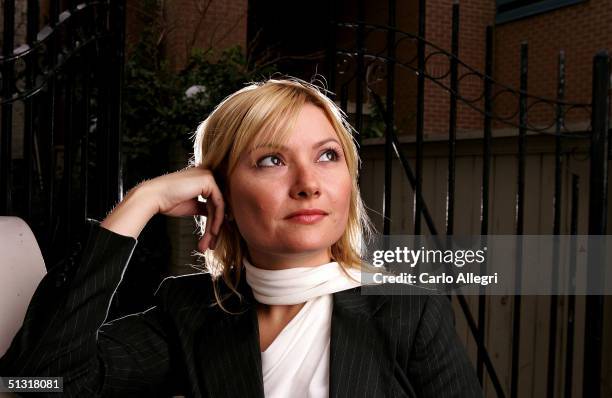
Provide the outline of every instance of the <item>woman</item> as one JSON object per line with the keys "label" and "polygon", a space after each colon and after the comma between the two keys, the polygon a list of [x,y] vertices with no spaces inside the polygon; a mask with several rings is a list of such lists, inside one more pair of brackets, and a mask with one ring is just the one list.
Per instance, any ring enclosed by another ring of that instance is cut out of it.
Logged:
{"label": "woman", "polygon": [[[198,128],[194,144],[195,161],[192,167],[144,182],[133,188],[100,225],[94,221],[81,260],[64,282],[57,283],[58,271],[53,269],[44,278],[33,297],[24,324],[5,356],[0,359],[0,375],[63,376],[65,396],[160,396],[176,394],[198,397],[472,397],[481,395],[478,382],[453,329],[452,314],[448,300],[439,296],[370,296],[360,294],[359,276],[362,242],[370,227],[357,186],[358,157],[349,126],[338,107],[313,85],[293,78],[252,84],[227,97]],[[157,305],[144,312],[106,322],[109,304],[126,268],[140,231],[156,212],[171,216],[202,216],[200,248],[208,272],[164,279],[156,293]]]}

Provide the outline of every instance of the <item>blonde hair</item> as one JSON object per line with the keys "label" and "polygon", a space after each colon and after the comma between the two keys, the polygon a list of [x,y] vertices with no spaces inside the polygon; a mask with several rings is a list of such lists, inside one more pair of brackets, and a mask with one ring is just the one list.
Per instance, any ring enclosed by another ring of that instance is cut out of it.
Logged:
{"label": "blonde hair", "polygon": [[[323,111],[336,133],[345,154],[345,159],[352,181],[351,201],[346,229],[340,239],[331,246],[331,256],[345,271],[350,268],[361,269],[361,260],[366,243],[373,231],[373,226],[367,215],[358,187],[358,173],[360,161],[353,134],[354,130],[348,122],[344,113],[318,86],[293,77],[253,82],[225,98],[196,129],[194,144],[194,158],[191,165],[206,168],[212,172],[219,187],[227,199],[227,181],[243,152],[255,145],[282,145],[289,134],[302,106],[307,103],[317,106]],[[197,254],[204,259],[204,270],[212,275],[216,301],[223,308],[222,302],[226,297],[220,297],[217,281],[222,279],[232,292],[240,296],[237,287],[241,277],[243,259],[247,252],[247,247],[235,223],[225,220],[219,234],[215,250]],[[206,216],[196,216],[200,237],[205,233]]]}

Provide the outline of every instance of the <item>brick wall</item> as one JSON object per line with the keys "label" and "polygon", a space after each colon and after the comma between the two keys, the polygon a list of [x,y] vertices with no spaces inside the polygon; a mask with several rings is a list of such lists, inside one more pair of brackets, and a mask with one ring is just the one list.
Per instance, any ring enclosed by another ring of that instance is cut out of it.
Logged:
{"label": "brick wall", "polygon": [[[520,43],[525,41],[529,44],[528,79],[528,93],[555,99],[557,86],[557,61],[559,50],[564,49],[566,57],[566,92],[565,97],[566,101],[591,102],[592,62],[594,53],[603,48],[612,49],[612,8],[607,0],[590,0],[583,3],[558,9],[496,26],[494,32],[493,76],[496,81],[518,89],[519,85]],[[495,2],[491,0],[480,0],[471,2],[462,2],[460,10],[460,34],[459,55],[461,60],[484,73],[485,27],[493,23],[495,14]],[[427,3],[427,15],[426,36],[429,41],[450,51],[452,0],[436,0]],[[431,82],[426,82],[425,119],[425,129],[427,134],[445,134],[448,130],[448,119],[449,107],[448,94]],[[459,102],[458,128],[463,130],[482,129],[482,115]],[[529,113],[530,123],[536,124],[553,121],[553,109],[545,106],[535,106]],[[482,92],[481,80],[468,78],[460,86],[460,92],[470,98],[475,98]],[[515,98],[504,94],[495,105],[496,112],[505,116],[518,109]],[[438,74],[448,68],[448,62],[440,56],[428,62],[429,72]],[[577,111],[567,114],[567,126],[589,119],[585,113]],[[494,127],[509,127],[494,122]]]}
{"label": "brick wall", "polygon": [[[612,9],[609,0],[592,0],[495,26],[495,0],[475,0],[460,3],[459,59],[483,74],[485,69],[485,34],[487,25],[494,26],[493,41],[493,77],[495,81],[518,90],[519,86],[520,44],[525,40],[529,47],[528,74],[528,92],[533,95],[556,99],[558,59],[559,50],[564,50],[566,61],[566,101],[587,103],[591,102],[592,66],[593,55],[600,49],[612,50]],[[416,79],[413,71],[397,67],[396,72],[396,110],[401,134],[415,134]],[[425,84],[425,135],[447,135],[449,119],[449,93],[427,78]],[[433,0],[426,3],[426,40],[450,52],[453,0]],[[459,100],[457,125],[459,132],[482,132],[484,116]],[[401,30],[416,34],[418,30],[418,1],[397,4],[397,25]],[[554,121],[554,107],[537,105],[529,110],[529,123],[537,126],[548,125]],[[468,75],[459,82],[460,94],[469,99],[477,99],[483,92],[482,80]],[[494,111],[502,117],[518,111],[518,96],[503,94],[494,102]],[[384,3],[366,2],[366,19],[369,23],[386,24],[387,10]],[[589,114],[576,108],[566,115],[566,124],[569,130],[583,128],[589,123]],[[442,76],[450,69],[446,56],[434,55],[427,62],[428,73],[433,76]],[[369,34],[366,42],[367,52],[374,53],[384,48],[386,39],[383,34]],[[416,45],[407,39],[397,49],[397,59],[405,61],[416,55]],[[356,20],[355,7],[343,9],[344,20]],[[493,122],[494,130],[516,130],[509,125]],[[348,33],[339,40],[354,44],[353,35]],[[459,76],[466,74],[469,70],[459,65]],[[439,81],[450,88],[450,76]],[[473,103],[479,109],[485,109],[481,100]],[[384,81],[380,87],[380,93],[384,95]],[[354,99],[354,92],[352,87],[350,95]],[[428,48],[427,55],[434,49]],[[416,68],[416,60],[411,64]]]}
{"label": "brick wall", "polygon": [[[593,56],[599,50],[605,48],[612,52],[612,8],[609,0],[590,0],[583,3],[555,10],[535,16],[500,25],[496,29],[495,48],[495,62],[494,66],[496,79],[518,86],[519,78],[518,73],[520,42],[528,41],[529,53],[528,89],[531,94],[555,98],[557,85],[557,61],[559,50],[564,49],[566,60],[566,101],[591,102],[592,68]],[[539,106],[528,114],[533,122],[550,118],[550,110]],[[567,114],[568,124],[588,118],[583,111]]]}
{"label": "brick wall", "polygon": [[246,49],[247,27],[247,12],[248,4],[247,0],[217,1],[176,0],[165,3],[164,13],[169,27],[165,45],[166,56],[171,66],[175,69],[181,69],[184,65],[191,49],[196,48],[206,49],[211,47],[219,51],[237,44]]}
{"label": "brick wall", "polygon": [[[175,0],[163,2],[159,17],[160,24],[164,29],[162,44],[166,58],[172,68],[178,71],[184,66],[190,51],[197,48],[202,49],[214,48],[216,52],[235,45],[240,45],[245,51],[247,36],[247,12],[248,4],[247,0],[236,0],[220,2],[209,0]],[[128,52],[136,44],[143,26],[142,15],[151,11],[144,8],[141,0],[136,0],[128,3],[127,10],[126,46]]]}
{"label": "brick wall", "polygon": [[126,51],[126,55],[129,55],[134,46],[138,43],[144,25],[143,18],[144,15],[151,12],[144,7],[141,0],[133,0],[126,3],[126,28],[125,33],[126,45],[125,43]]}
{"label": "brick wall", "polygon": [[[485,30],[487,25],[493,23],[495,12],[495,4],[493,0],[476,0],[478,1],[462,2],[460,6],[459,33],[459,58],[469,66],[484,73],[485,65]],[[426,40],[450,52],[451,48],[452,18],[452,0],[437,0],[427,2],[426,17]],[[425,87],[425,134],[447,134],[448,128],[450,102],[448,93],[432,81],[426,80]],[[470,107],[459,101],[458,105],[457,129],[467,129],[482,128],[482,116]],[[462,96],[473,99],[479,96],[483,88],[480,79],[468,77],[459,81],[459,90]],[[449,69],[449,63],[446,56],[432,56],[427,64],[429,74],[435,76],[443,76]],[[468,71],[460,65],[458,71],[460,76]],[[450,77],[440,81],[450,88]],[[474,104],[482,108],[484,104],[480,103]]]}

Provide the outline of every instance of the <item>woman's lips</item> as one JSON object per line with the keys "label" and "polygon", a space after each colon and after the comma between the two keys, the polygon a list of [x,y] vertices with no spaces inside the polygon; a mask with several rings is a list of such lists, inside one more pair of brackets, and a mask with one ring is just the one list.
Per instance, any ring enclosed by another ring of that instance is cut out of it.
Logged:
{"label": "woman's lips", "polygon": [[317,222],[326,217],[326,214],[299,214],[301,215],[296,215],[288,218],[289,221],[304,224],[312,224]]}
{"label": "woman's lips", "polygon": [[288,221],[304,224],[312,224],[317,222],[324,218],[328,214],[322,210],[318,209],[304,209],[290,214],[287,218]]}

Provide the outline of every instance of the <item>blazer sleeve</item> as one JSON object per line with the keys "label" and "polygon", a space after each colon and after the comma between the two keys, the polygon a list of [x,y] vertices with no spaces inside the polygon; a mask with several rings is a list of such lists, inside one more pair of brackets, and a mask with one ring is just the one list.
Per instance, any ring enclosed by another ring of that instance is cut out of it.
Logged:
{"label": "blazer sleeve", "polygon": [[463,345],[459,339],[454,326],[454,313],[449,301],[446,296],[434,294],[426,297],[419,323],[414,338],[411,359],[408,364],[408,373],[418,397],[445,398],[449,397],[458,398],[468,398],[483,397],[483,393],[472,364],[469,359]]}
{"label": "blazer sleeve", "polygon": [[38,286],[29,305],[23,325],[14,338],[8,350],[0,360],[0,376],[63,376],[63,396],[71,397],[84,396],[131,396],[146,393],[149,397],[165,394],[172,390],[170,383],[176,376],[170,371],[173,352],[171,341],[175,341],[162,307],[167,288],[162,284],[156,293],[156,305],[143,312],[106,322],[111,301],[119,285],[137,242],[134,238],[123,236],[101,227],[97,221],[89,220],[89,232],[86,245],[75,266],[65,272],[63,267],[55,266],[47,273]]}

